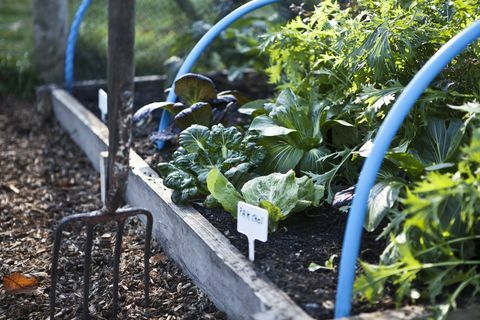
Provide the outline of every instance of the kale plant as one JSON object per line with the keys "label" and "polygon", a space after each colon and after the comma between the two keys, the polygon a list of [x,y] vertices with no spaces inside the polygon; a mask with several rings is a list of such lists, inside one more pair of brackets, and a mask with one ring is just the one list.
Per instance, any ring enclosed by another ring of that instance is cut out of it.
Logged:
{"label": "kale plant", "polygon": [[[218,123],[211,128],[199,125],[193,125],[180,133],[179,141],[180,147],[173,155],[173,160],[169,163],[162,163],[158,165],[158,170],[165,186],[174,190],[172,194],[172,201],[176,203],[185,203],[189,201],[203,200],[210,194],[206,184],[207,176],[211,169],[216,168],[231,180],[234,185],[239,188],[247,181],[256,176],[255,170],[265,159],[265,150],[255,143],[256,137],[249,134],[245,135],[234,127],[226,127]],[[217,202],[209,196],[205,204],[213,207]]]}

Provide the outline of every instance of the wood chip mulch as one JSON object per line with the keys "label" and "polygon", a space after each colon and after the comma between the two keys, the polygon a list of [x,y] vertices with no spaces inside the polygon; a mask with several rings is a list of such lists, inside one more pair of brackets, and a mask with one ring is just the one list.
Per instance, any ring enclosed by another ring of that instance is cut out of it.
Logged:
{"label": "wood chip mulch", "polygon": [[[4,277],[15,272],[36,277],[39,285],[27,293],[11,294],[0,285],[0,319],[48,319],[48,297],[50,289],[50,277],[52,230],[61,217],[75,213],[92,211],[101,207],[98,175],[83,154],[53,120],[43,123],[36,115],[33,104],[10,99],[0,101],[0,276]],[[217,310],[208,297],[197,288],[164,253],[158,245],[153,243],[151,263],[151,284],[150,305],[147,311],[143,306],[143,264],[144,226],[133,220],[127,226],[123,241],[123,250],[120,271],[120,319],[163,319],[167,320],[182,319],[225,319],[225,315]],[[71,319],[82,317],[83,250],[85,239],[85,232],[79,224],[67,228],[64,234],[59,267],[59,281],[57,287],[56,319]],[[110,319],[111,315],[113,244],[115,240],[115,225],[97,226],[92,259],[90,301],[89,309],[93,319]]]}

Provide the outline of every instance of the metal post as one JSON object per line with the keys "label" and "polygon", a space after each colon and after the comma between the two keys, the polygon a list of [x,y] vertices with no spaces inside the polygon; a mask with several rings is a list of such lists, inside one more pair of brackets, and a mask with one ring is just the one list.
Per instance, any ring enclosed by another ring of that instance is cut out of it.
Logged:
{"label": "metal post", "polygon": [[122,203],[128,175],[129,163],[129,151],[131,143],[131,131],[134,88],[134,43],[135,21],[135,0],[109,0],[109,9],[108,70],[107,76],[108,82],[108,105],[109,151],[106,204],[108,212],[113,213]]}

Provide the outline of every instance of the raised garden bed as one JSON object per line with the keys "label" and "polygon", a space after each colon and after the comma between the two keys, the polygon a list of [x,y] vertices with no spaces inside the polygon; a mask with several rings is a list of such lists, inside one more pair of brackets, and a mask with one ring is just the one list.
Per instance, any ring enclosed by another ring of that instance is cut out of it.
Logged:
{"label": "raised garden bed", "polygon": [[[239,319],[310,319],[310,314],[324,318],[332,315],[333,301],[337,277],[330,271],[312,273],[306,270],[309,261],[321,264],[333,254],[340,253],[344,216],[336,212],[317,211],[312,215],[299,218],[305,220],[304,226],[310,226],[304,229],[294,226],[295,222],[285,225],[286,229],[274,234],[270,242],[258,245],[258,261],[252,264],[244,258],[246,241],[236,234],[233,221],[222,212],[201,210],[203,215],[193,208],[173,204],[170,199],[171,191],[165,188],[157,174],[136,152],[131,151],[131,169],[126,198],[131,205],[145,207],[155,215],[154,234],[166,251],[192,278],[197,285],[208,294],[217,306],[232,318]],[[50,91],[53,109],[58,120],[87,155],[97,171],[99,167],[99,153],[105,150],[108,132],[105,125],[74,98],[63,90],[54,88]],[[372,319],[412,319],[427,315],[423,307],[409,307],[398,311],[388,311],[361,315],[353,318]],[[310,295],[301,295],[302,291],[309,291],[302,285],[311,284],[312,280],[319,290]],[[279,288],[280,287],[291,294],[293,299],[306,310],[308,314]],[[368,260],[369,252],[373,256],[370,248],[363,252],[362,258]],[[374,309],[373,308],[356,308],[357,312]],[[369,246],[373,243],[371,237],[365,239]],[[275,265],[280,261],[284,265],[278,269]],[[335,227],[324,223],[331,220]],[[278,272],[283,268],[289,272]],[[321,261],[310,261],[321,258]],[[267,277],[274,281],[276,286]]]}

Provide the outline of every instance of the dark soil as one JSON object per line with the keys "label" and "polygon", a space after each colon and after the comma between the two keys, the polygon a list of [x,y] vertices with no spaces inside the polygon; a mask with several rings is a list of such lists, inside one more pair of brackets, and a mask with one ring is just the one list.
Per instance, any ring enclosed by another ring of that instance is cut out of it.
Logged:
{"label": "dark soil", "polygon": [[[269,234],[269,240],[265,243],[256,240],[255,247],[255,268],[266,276],[285,292],[310,315],[318,319],[325,319],[332,318],[337,284],[339,257],[341,253],[345,225],[347,215],[330,208],[321,208],[298,214],[288,219],[277,232]],[[248,255],[248,245],[247,238],[236,231],[236,222],[231,215],[220,209],[210,210],[195,204],[195,208],[199,211],[237,247],[243,254]],[[375,240],[376,234],[366,234],[362,240],[361,260],[374,263],[382,251],[381,242]],[[380,305],[371,306],[365,303],[356,302],[351,313],[356,314],[363,312],[377,311],[394,307],[389,298]],[[338,256],[334,260],[334,270],[320,269],[313,272],[307,269],[312,262],[322,266],[334,255]]]}
{"label": "dark soil", "polygon": [[[37,118],[32,104],[8,99],[0,102],[0,273],[2,277],[17,272],[36,277],[39,285],[22,294],[8,293],[2,285],[0,289],[0,319],[48,319],[48,296],[50,289],[50,270],[52,235],[52,227],[64,216],[75,213],[92,211],[101,207],[98,175],[93,169],[86,158],[54,121],[44,124]],[[151,304],[147,311],[150,319],[225,319],[208,299],[179,269],[164,253],[160,247],[154,243],[151,261]],[[82,294],[83,250],[85,233],[80,226],[67,227],[64,234],[59,271],[59,282],[57,288],[57,319],[73,319],[82,316],[81,298]],[[143,304],[143,226],[131,219],[124,236],[121,266],[120,300],[121,308],[119,319],[146,319]],[[94,319],[111,319],[111,282],[112,250],[115,239],[115,225],[103,225],[96,228],[91,278],[90,313]]]}

